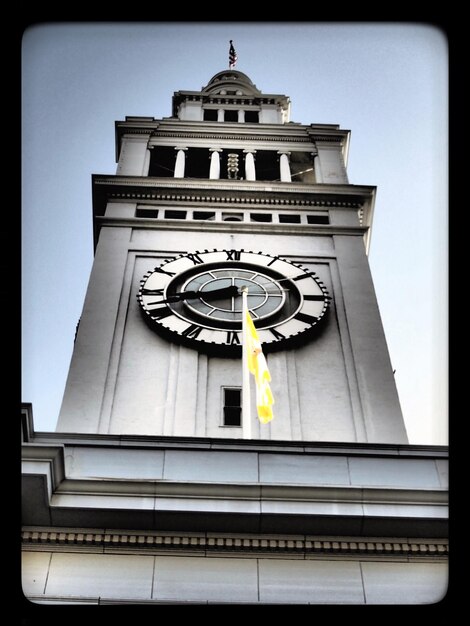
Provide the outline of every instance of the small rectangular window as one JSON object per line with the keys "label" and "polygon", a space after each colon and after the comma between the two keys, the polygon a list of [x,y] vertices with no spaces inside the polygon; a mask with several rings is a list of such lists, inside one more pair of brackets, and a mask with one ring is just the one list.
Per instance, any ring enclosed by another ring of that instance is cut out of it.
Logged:
{"label": "small rectangular window", "polygon": [[231,110],[225,110],[225,114],[224,121],[227,122],[238,122],[238,112],[237,110],[233,110],[229,109]]}
{"label": "small rectangular window", "polygon": [[281,223],[285,223],[300,224],[301,222],[301,217],[302,216],[293,214],[294,215],[286,214],[279,214],[279,222]]}
{"label": "small rectangular window", "polygon": [[259,123],[259,115],[258,111],[254,111],[246,110],[245,113],[245,122],[248,123]]}
{"label": "small rectangular window", "polygon": [[236,388],[233,387],[229,388],[223,388],[223,400],[224,404],[223,409],[223,426],[241,426],[241,396],[242,392],[241,388]]}
{"label": "small rectangular window", "polygon": [[135,214],[136,217],[147,218],[158,218],[158,213],[160,212],[156,209],[151,209],[137,208]]}
{"label": "small rectangular window", "polygon": [[217,121],[218,117],[218,114],[216,109],[204,109],[203,112],[203,117],[204,121]]}
{"label": "small rectangular window", "polygon": [[272,222],[272,215],[268,213],[251,213],[250,216],[251,221],[258,222]]}
{"label": "small rectangular window", "polygon": [[329,224],[329,217],[326,215],[307,215],[307,220],[308,224]]}
{"label": "small rectangular window", "polygon": [[186,211],[174,210],[165,210],[165,214],[164,214],[166,219],[186,219]]}
{"label": "small rectangular window", "polygon": [[243,220],[243,214],[241,213],[231,213],[227,212],[229,213],[222,213],[222,220],[225,221],[242,222]]}
{"label": "small rectangular window", "polygon": [[215,212],[203,211],[194,211],[193,214],[193,219],[198,220],[214,220],[215,218]]}

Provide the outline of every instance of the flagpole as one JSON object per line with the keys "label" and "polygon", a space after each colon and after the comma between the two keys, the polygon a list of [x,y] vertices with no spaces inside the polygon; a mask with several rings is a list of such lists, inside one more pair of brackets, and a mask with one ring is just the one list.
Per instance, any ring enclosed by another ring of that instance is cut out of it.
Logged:
{"label": "flagpole", "polygon": [[244,285],[241,289],[242,297],[242,434],[244,439],[251,439],[251,404],[250,381],[250,373],[248,367],[247,336],[247,319],[248,303],[247,299],[248,293],[248,288]]}

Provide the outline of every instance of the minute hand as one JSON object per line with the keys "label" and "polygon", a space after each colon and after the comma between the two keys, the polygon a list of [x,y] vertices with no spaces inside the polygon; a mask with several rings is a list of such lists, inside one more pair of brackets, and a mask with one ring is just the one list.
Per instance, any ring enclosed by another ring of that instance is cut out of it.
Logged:
{"label": "minute hand", "polygon": [[234,297],[240,294],[237,286],[233,285],[227,287],[213,290],[201,291],[203,290],[179,292],[168,296],[167,299],[160,301],[161,304],[166,303],[178,302],[179,301],[191,299],[200,299],[202,298],[207,301],[221,298]]}

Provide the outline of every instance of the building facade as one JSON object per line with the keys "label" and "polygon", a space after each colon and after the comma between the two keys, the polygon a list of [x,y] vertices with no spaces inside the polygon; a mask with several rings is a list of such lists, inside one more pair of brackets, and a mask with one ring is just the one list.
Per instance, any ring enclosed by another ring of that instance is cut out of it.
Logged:
{"label": "building facade", "polygon": [[[232,70],[217,73],[202,90],[175,92],[170,118],[129,117],[116,124],[116,176],[93,175],[95,257],[56,432],[34,433],[31,406],[24,407],[24,593],[35,602],[66,603],[428,603],[442,599],[447,587],[447,448],[409,446],[367,259],[376,188],[349,184],[346,173],[350,134],[336,125],[291,123],[289,98],[281,94],[263,94],[244,73]],[[241,286],[248,287],[248,301],[271,371],[275,418],[268,425],[251,418],[248,432],[242,409]]]}

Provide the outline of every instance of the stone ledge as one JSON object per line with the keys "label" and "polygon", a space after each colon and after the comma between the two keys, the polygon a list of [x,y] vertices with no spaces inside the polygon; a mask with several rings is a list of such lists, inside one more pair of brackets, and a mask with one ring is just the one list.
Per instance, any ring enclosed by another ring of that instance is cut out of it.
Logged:
{"label": "stone ledge", "polygon": [[325,538],[305,536],[281,537],[272,536],[214,535],[207,533],[192,534],[188,533],[155,533],[133,532],[118,533],[104,530],[99,532],[60,530],[22,530],[21,537],[24,549],[31,549],[34,545],[53,550],[60,546],[69,548],[85,546],[97,548],[114,548],[144,550],[182,551],[227,552],[281,554],[326,555],[374,556],[425,557],[448,557],[448,542],[444,539],[425,540],[419,539],[385,538],[345,538],[337,537]]}

